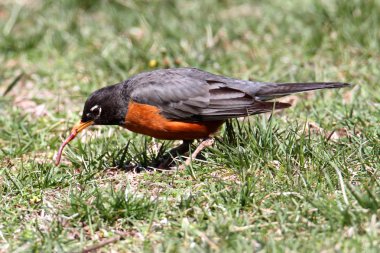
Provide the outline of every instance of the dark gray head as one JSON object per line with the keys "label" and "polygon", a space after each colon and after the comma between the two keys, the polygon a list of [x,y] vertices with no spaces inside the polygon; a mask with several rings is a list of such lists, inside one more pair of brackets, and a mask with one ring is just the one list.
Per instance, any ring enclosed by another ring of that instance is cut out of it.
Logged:
{"label": "dark gray head", "polygon": [[98,90],[92,93],[88,98],[85,103],[82,115],[81,121],[86,122],[93,121],[95,125],[123,125],[128,108],[128,98],[122,95],[122,84],[118,84],[110,86]]}

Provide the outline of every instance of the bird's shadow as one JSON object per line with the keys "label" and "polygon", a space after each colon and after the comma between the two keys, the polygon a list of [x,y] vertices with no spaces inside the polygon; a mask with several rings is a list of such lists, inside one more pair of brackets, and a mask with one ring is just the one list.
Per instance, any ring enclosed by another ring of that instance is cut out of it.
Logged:
{"label": "bird's shadow", "polygon": [[131,146],[131,141],[127,141],[129,142],[121,149],[117,152],[113,158],[113,162],[114,168],[128,172],[133,172],[138,173],[146,171],[154,171],[155,167],[158,163],[159,154],[161,156],[163,153],[162,146],[156,155],[151,154],[146,148],[144,151],[139,151],[134,156],[130,154],[136,152],[130,152]]}
{"label": "bird's shadow", "polygon": [[[124,148],[120,149],[113,158],[114,160],[113,162],[114,168],[128,172],[132,172],[136,173],[157,171],[159,172],[172,170],[178,166],[178,163],[182,163],[186,158],[186,156],[192,149],[191,143],[188,143],[188,148],[183,148],[187,145],[182,146],[183,144],[177,147],[170,149],[168,143],[164,143],[160,146],[159,150],[155,152],[151,152],[147,149],[140,151],[136,154],[132,156],[130,151],[131,147],[131,141],[128,141]],[[200,153],[197,157],[197,159],[202,160],[206,159],[204,155]],[[182,147],[179,153],[178,151],[178,147]]]}

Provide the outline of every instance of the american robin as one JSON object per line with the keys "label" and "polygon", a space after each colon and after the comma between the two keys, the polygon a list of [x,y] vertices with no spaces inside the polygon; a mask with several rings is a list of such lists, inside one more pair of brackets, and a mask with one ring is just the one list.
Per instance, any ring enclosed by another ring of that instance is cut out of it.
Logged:
{"label": "american robin", "polygon": [[154,137],[159,139],[174,140],[184,140],[184,144],[176,150],[183,150],[183,145],[187,145],[195,139],[206,139],[196,151],[212,143],[208,138],[228,119],[269,112],[275,109],[282,109],[290,107],[290,103],[270,102],[270,100],[294,93],[319,89],[332,88],[341,88],[350,84],[337,82],[281,83],[260,82],[241,80],[214,74],[193,68],[175,68],[173,69],[162,69],[138,74],[123,82],[100,89],[92,93],[85,103],[81,121],[72,128],[70,136],[63,142],[56,156],[56,165],[59,164],[63,148],[84,129],[92,125],[119,125],[134,132]]}

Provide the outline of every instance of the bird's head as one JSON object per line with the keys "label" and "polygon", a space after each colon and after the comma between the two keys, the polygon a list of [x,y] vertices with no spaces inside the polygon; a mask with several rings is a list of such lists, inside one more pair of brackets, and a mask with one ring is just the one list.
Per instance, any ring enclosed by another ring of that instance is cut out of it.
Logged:
{"label": "bird's head", "polygon": [[73,127],[69,136],[61,145],[56,157],[56,165],[59,164],[63,149],[68,143],[76,137],[78,133],[92,125],[123,125],[125,121],[125,116],[127,112],[128,108],[128,98],[123,96],[122,91],[122,84],[117,84],[115,85],[109,86],[98,90],[92,93],[88,98],[85,103],[84,108],[82,114],[81,121]]}
{"label": "bird's head", "polygon": [[125,116],[127,109],[127,103],[128,105],[127,97],[122,94],[122,85],[113,85],[98,90],[92,93],[88,98],[85,103],[84,108],[82,114],[81,123],[88,123],[92,122],[92,124],[97,125],[123,125]]}

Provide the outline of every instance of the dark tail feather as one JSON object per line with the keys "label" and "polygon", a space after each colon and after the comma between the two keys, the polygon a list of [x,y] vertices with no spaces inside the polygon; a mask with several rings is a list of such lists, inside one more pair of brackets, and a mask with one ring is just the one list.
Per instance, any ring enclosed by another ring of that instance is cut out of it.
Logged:
{"label": "dark tail feather", "polygon": [[347,83],[333,82],[313,82],[311,83],[275,83],[266,85],[261,87],[255,94],[257,98],[264,101],[279,97],[285,96],[290,94],[295,93],[314,90],[321,89],[327,89],[340,88],[349,86],[351,85]]}
{"label": "dark tail feather", "polygon": [[288,103],[276,102],[272,102],[254,101],[251,106],[249,106],[242,108],[220,109],[214,109],[212,108],[204,109],[201,116],[202,120],[210,121],[215,120],[224,120],[232,118],[243,117],[251,115],[264,113],[273,111],[274,110],[284,109],[289,107],[292,105]]}

